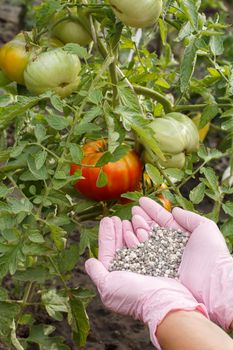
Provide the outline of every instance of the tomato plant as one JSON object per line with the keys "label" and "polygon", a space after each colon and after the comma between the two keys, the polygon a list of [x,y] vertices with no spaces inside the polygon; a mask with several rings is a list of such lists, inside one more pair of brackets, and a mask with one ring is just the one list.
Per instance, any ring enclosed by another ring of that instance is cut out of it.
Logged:
{"label": "tomato plant", "polygon": [[[14,39],[16,46],[10,42],[0,49],[0,171],[0,259],[1,289],[0,338],[5,348],[30,349],[31,344],[41,350],[50,349],[71,350],[66,340],[51,333],[57,328],[56,334],[63,332],[58,322],[63,322],[72,335],[74,346],[84,347],[90,328],[86,310],[87,304],[94,296],[93,292],[71,280],[84,256],[97,256],[98,226],[100,219],[107,215],[117,215],[124,219],[130,218],[132,208],[144,194],[170,207],[178,206],[205,215],[218,223],[231,250],[233,242],[232,230],[233,226],[233,134],[232,35],[223,3],[217,0],[194,1],[144,0],[136,1],[72,0],[45,0],[30,10],[27,16],[31,31],[26,36]],[[58,48],[43,41],[61,26],[72,23],[72,36],[78,34],[77,23],[88,33],[88,42],[57,36],[65,42]],[[38,310],[47,316],[49,325],[36,317]],[[27,337],[19,336],[22,328],[27,330]],[[149,177],[150,185],[146,184],[145,173]],[[29,43],[33,49],[28,57]],[[205,130],[205,135],[199,135],[198,131]],[[118,197],[129,202],[122,204]]]}

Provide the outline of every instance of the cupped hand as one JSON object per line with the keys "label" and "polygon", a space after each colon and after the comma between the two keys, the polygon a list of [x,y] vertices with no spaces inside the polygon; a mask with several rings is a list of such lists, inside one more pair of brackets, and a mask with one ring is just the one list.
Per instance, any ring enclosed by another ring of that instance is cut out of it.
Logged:
{"label": "cupped hand", "polygon": [[142,196],[139,202],[141,206],[137,206],[132,209],[132,222],[124,221],[123,227],[127,232],[126,236],[133,246],[137,246],[141,242],[143,242],[149,238],[153,226],[158,225],[162,227],[180,229],[190,234],[190,238],[184,251],[181,264],[179,270],[179,279],[183,285],[187,287],[198,301],[205,304],[212,320],[228,330],[233,320],[233,261],[226,244],[223,236],[217,226],[214,222],[206,218],[191,212],[178,208],[174,208],[172,213],[169,212],[153,200]]}
{"label": "cupped hand", "polygon": [[[160,348],[156,337],[156,329],[168,313],[177,310],[197,310],[208,317],[205,307],[197,302],[189,291],[181,284],[175,280],[167,278],[158,278],[140,275],[132,272],[120,271],[109,272],[108,269],[115,255],[117,249],[121,249],[124,246],[131,247],[133,243],[131,240],[132,236],[128,237],[128,232],[132,232],[132,227],[130,222],[124,222],[124,225],[118,217],[103,219],[100,224],[99,237],[99,259],[89,259],[86,263],[85,267],[87,272],[97,287],[104,305],[113,311],[126,315],[129,315],[136,319],[143,321],[149,327],[151,339],[154,345]],[[144,234],[149,227],[146,222]]]}

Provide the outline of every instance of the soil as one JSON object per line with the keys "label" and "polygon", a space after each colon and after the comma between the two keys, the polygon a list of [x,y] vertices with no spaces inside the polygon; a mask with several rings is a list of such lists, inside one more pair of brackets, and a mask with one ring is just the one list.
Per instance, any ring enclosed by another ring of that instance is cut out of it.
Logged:
{"label": "soil", "polygon": [[[104,307],[97,293],[96,298],[92,301],[88,307],[88,313],[91,325],[91,331],[84,349],[89,350],[148,350],[153,350],[154,346],[150,343],[148,330],[143,324],[128,317],[121,316],[111,312]],[[16,34],[20,31],[22,20],[22,7],[15,5],[9,0],[3,0],[0,5],[0,46],[4,43],[8,41]],[[74,287],[81,286],[87,288],[94,289],[93,285],[89,278],[84,272],[83,261],[75,270],[71,283]],[[56,323],[58,334],[62,334],[68,344],[72,350],[78,350],[78,347],[72,342],[68,325],[65,323]],[[51,319],[44,313],[39,312],[36,316],[39,322],[52,323]],[[211,208],[212,203],[207,201],[202,208],[205,212]],[[195,186],[195,181],[184,191],[188,193],[193,186]],[[223,164],[220,166],[219,173],[223,171],[225,163],[223,159]],[[0,340],[0,350],[6,350],[2,344]],[[34,344],[30,350],[36,350],[38,349]],[[26,336],[27,330],[25,329],[21,332]],[[9,138],[11,136],[9,130]]]}

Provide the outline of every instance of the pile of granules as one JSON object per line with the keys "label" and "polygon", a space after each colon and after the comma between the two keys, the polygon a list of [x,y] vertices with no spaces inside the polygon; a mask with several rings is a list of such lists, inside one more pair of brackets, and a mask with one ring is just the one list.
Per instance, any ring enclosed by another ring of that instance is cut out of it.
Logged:
{"label": "pile of granules", "polygon": [[129,271],[145,275],[148,275],[156,277],[163,277],[178,278],[178,271],[184,250],[189,238],[187,233],[178,230],[156,226],[155,226],[149,239],[135,248],[124,248],[117,250],[116,254],[110,266],[109,271]]}

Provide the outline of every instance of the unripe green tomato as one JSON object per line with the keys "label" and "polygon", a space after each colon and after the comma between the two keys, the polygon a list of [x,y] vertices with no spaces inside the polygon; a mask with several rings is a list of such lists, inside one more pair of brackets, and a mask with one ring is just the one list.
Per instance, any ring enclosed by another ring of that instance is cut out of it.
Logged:
{"label": "unripe green tomato", "polygon": [[32,58],[28,64],[24,74],[25,83],[28,90],[33,94],[38,95],[43,93],[48,90],[51,90],[62,97],[65,97],[71,94],[77,87],[80,81],[79,73],[81,69],[81,65],[78,56],[67,52],[61,49],[49,50],[51,51],[44,52]]}
{"label": "unripe green tomato", "polygon": [[151,26],[156,23],[162,11],[162,0],[109,0],[114,12],[119,19],[126,25],[133,27],[140,28]]}
{"label": "unripe green tomato", "polygon": [[[59,39],[60,40],[65,44],[70,43],[76,43],[82,46],[85,46],[89,44],[92,40],[91,36],[90,35],[82,25],[76,21],[70,20],[66,20],[59,23],[54,27],[53,27],[51,31],[52,35]],[[54,22],[56,22],[66,16],[67,12],[65,11],[61,11],[61,12],[55,15],[53,21]],[[71,12],[75,15],[76,11],[75,9],[71,10]]]}
{"label": "unripe green tomato", "polygon": [[168,113],[165,117],[161,118],[157,118],[148,125],[154,131],[156,139],[161,149],[164,153],[173,154],[177,154],[185,151],[189,153],[197,150],[199,146],[199,137],[198,130],[196,126],[191,119],[184,115],[180,113]]}

